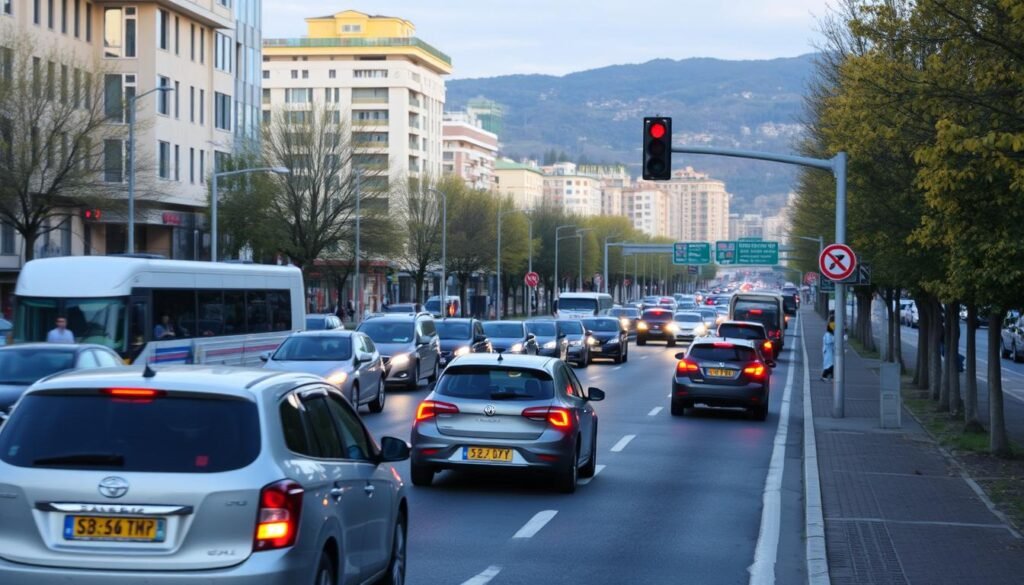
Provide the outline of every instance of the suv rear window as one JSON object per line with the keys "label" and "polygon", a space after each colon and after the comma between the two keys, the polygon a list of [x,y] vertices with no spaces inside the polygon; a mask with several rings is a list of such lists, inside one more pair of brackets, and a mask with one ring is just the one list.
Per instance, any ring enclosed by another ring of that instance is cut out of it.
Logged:
{"label": "suv rear window", "polygon": [[748,362],[755,361],[757,357],[755,352],[752,348],[740,345],[720,345],[700,344],[692,347],[686,357],[701,360],[724,362]]}
{"label": "suv rear window", "polygon": [[245,400],[219,397],[165,396],[143,399],[118,399],[89,390],[73,394],[33,394],[25,395],[0,435],[0,459],[9,464],[21,467],[179,473],[214,473],[242,468],[254,461],[260,451],[260,429],[256,404]]}
{"label": "suv rear window", "polygon": [[763,329],[746,325],[730,324],[723,324],[719,326],[718,333],[718,337],[727,337],[745,339],[764,339],[765,335]]}
{"label": "suv rear window", "polygon": [[465,366],[446,370],[439,381],[436,390],[437,394],[448,397],[488,400],[543,400],[553,398],[553,380],[546,372],[526,369]]}
{"label": "suv rear window", "polygon": [[673,313],[671,311],[662,309],[654,309],[650,310],[643,311],[642,319],[646,321],[665,321],[663,322],[671,321],[673,317]]}

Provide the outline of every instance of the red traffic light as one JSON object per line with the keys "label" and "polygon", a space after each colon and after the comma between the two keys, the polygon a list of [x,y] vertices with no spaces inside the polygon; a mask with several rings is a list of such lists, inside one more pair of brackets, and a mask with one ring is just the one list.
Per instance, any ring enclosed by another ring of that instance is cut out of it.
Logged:
{"label": "red traffic light", "polygon": [[102,217],[102,211],[98,209],[85,209],[83,215],[85,220],[99,221]]}
{"label": "red traffic light", "polygon": [[667,131],[665,125],[661,123],[656,122],[651,124],[649,128],[649,133],[652,138],[659,139],[664,137]]}

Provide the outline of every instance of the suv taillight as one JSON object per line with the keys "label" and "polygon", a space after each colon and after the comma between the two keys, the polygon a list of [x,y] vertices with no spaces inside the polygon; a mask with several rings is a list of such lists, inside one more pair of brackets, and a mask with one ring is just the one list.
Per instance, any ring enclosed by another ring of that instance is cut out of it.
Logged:
{"label": "suv taillight", "polygon": [[685,376],[691,373],[699,372],[699,366],[694,362],[686,359],[682,359],[677,364],[676,371],[677,375],[681,376]]}
{"label": "suv taillight", "polygon": [[278,549],[292,546],[296,540],[302,505],[304,489],[297,482],[286,479],[265,486],[261,489],[254,544],[254,551],[262,551]]}
{"label": "suv taillight", "polygon": [[572,418],[571,413],[568,409],[559,407],[533,407],[522,410],[521,415],[529,419],[539,421],[547,421],[550,425],[560,429],[564,429],[570,427],[572,423]]}
{"label": "suv taillight", "polygon": [[416,415],[416,422],[435,417],[439,414],[455,414],[459,413],[458,407],[452,404],[438,401],[426,400],[419,404]]}

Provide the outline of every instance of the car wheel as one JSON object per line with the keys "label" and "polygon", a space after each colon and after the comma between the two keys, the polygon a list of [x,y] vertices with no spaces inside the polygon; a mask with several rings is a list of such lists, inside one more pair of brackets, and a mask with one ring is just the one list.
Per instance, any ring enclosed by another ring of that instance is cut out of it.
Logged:
{"label": "car wheel", "polygon": [[431,485],[435,474],[435,470],[429,466],[417,464],[410,464],[410,474],[413,485],[421,487],[427,487]]}
{"label": "car wheel", "polygon": [[351,391],[349,397],[350,402],[354,408],[358,410],[359,406],[359,396],[360,394],[358,382],[354,382],[352,386]]}
{"label": "car wheel", "polygon": [[749,409],[748,412],[751,419],[758,421],[765,421],[767,418],[769,409],[767,404],[765,404],[760,406]]}
{"label": "car wheel", "polygon": [[671,403],[670,410],[672,416],[684,416],[685,414],[686,404],[679,402],[673,400]]}
{"label": "car wheel", "polygon": [[419,382],[421,374],[419,361],[417,360],[416,364],[414,368],[414,375],[410,379],[407,384],[407,390],[413,391],[417,390],[419,386]]}
{"label": "car wheel", "polygon": [[579,469],[579,476],[583,478],[590,478],[594,476],[596,472],[597,458],[597,425],[595,424],[592,441],[591,450],[592,453],[589,461]]}
{"label": "car wheel", "polygon": [[336,582],[336,570],[332,561],[326,554],[322,553],[320,559],[314,582],[314,585],[334,585]]}
{"label": "car wheel", "polygon": [[624,346],[624,351],[623,355],[622,360],[623,363],[628,362],[629,351],[628,347],[629,347],[627,342]]}
{"label": "car wheel", "polygon": [[377,397],[369,404],[369,408],[372,413],[379,413],[383,411],[386,399],[385,385],[382,377],[378,386]]}
{"label": "car wheel", "polygon": [[1014,344],[1012,348],[1012,359],[1015,363],[1019,363],[1024,360],[1021,359],[1021,355],[1018,353],[1018,349],[1016,345]]}
{"label": "car wheel", "polygon": [[393,540],[391,557],[387,571],[385,575],[380,582],[383,585],[403,585],[405,581],[407,545],[407,537],[406,520],[404,514],[400,514],[396,522]]}
{"label": "car wheel", "polygon": [[636,341],[636,344],[639,346],[645,346],[646,344],[646,339],[638,337]]}
{"label": "car wheel", "polygon": [[1011,357],[1010,350],[1007,349],[1004,342],[1000,341],[1000,351],[1002,359],[1007,359]]}
{"label": "car wheel", "polygon": [[676,346],[676,342],[674,339],[670,339],[667,343],[667,347],[674,347]]}
{"label": "car wheel", "polygon": [[575,459],[569,463],[568,468],[557,473],[556,478],[556,484],[557,488],[561,493],[570,494],[575,492],[577,487],[579,472],[578,464],[579,452],[579,445],[577,442],[576,454]]}

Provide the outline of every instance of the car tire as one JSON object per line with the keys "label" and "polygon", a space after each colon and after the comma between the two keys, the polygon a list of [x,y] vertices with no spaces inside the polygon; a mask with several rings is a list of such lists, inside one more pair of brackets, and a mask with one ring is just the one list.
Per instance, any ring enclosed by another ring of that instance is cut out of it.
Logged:
{"label": "car tire", "polygon": [[385,406],[386,396],[385,385],[383,379],[382,377],[379,383],[377,395],[373,401],[369,405],[369,410],[373,413],[379,413],[383,411]]}
{"label": "car tire", "polygon": [[420,377],[421,375],[420,368],[420,364],[418,359],[414,368],[414,374],[407,383],[406,389],[410,391],[414,391],[418,390]]}
{"label": "car tire", "polygon": [[333,585],[337,582],[336,575],[336,569],[332,560],[325,552],[321,554],[314,580],[314,585]]}
{"label": "car tire", "polygon": [[354,382],[351,388],[351,391],[349,396],[349,400],[352,405],[354,409],[358,410],[360,405],[359,402],[359,387],[358,382]]}
{"label": "car tire", "polygon": [[671,339],[667,341],[667,347],[675,347],[676,345],[676,341],[673,339]]}
{"label": "car tire", "polygon": [[1010,350],[1006,348],[1005,344],[1001,340],[1000,345],[1000,354],[1002,359],[1008,359],[1011,355]]}
{"label": "car tire", "polygon": [[622,358],[621,363],[625,363],[628,362],[629,353],[628,344],[627,342],[624,346],[623,354]]}
{"label": "car tire", "polygon": [[435,474],[435,470],[429,466],[420,464],[410,463],[410,477],[414,486],[427,487],[431,485]]}
{"label": "car tire", "polygon": [[670,411],[671,415],[677,417],[685,415],[686,405],[683,403],[672,400],[670,407]]}
{"label": "car tire", "polygon": [[578,460],[579,456],[579,446],[577,443],[576,455],[573,461],[571,461],[567,469],[557,472],[555,479],[556,486],[559,492],[566,494],[571,494],[575,492],[578,484],[579,472]]}
{"label": "car tire", "polygon": [[767,404],[765,404],[760,406],[749,409],[748,413],[751,419],[757,421],[765,421],[767,418],[769,409]]}
{"label": "car tire", "polygon": [[635,343],[639,346],[645,346],[646,344],[646,340],[647,339],[638,337]]}
{"label": "car tire", "polygon": [[1014,344],[1011,351],[1011,358],[1014,363],[1020,363],[1024,360],[1021,359],[1021,355],[1018,350],[1018,347]]}
{"label": "car tire", "polygon": [[595,422],[593,434],[591,450],[592,448],[592,454],[589,461],[579,469],[579,477],[584,478],[591,478],[595,475],[597,463],[597,426]]}
{"label": "car tire", "polygon": [[405,581],[407,546],[407,534],[406,519],[404,513],[399,513],[395,526],[391,556],[387,570],[384,576],[379,583],[382,585],[404,585]]}

